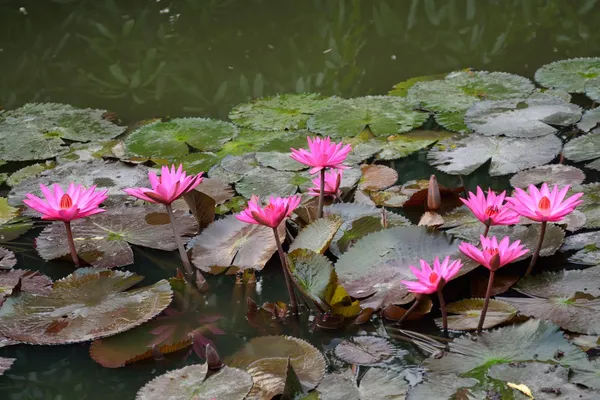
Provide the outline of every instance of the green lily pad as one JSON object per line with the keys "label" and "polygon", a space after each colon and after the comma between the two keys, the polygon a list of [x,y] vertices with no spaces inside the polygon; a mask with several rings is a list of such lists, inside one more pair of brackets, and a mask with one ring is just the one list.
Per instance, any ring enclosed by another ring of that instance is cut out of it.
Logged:
{"label": "green lily pad", "polygon": [[[488,376],[495,379],[516,384],[524,384],[529,388],[534,399],[556,398],[591,400],[599,397],[599,393],[594,393],[569,382],[569,369],[562,366],[550,365],[540,362],[530,362],[528,363],[495,365],[490,368]],[[551,389],[559,389],[559,394],[552,394]]]}
{"label": "green lily pad", "polygon": [[[110,208],[105,212],[86,219],[80,219],[73,221],[71,225],[75,247],[80,258],[95,267],[106,268],[128,265],[133,263],[133,252],[129,244],[169,251],[177,250],[177,246],[168,215],[163,205],[154,205],[142,206],[125,206]],[[51,260],[70,254],[65,227],[62,222],[54,222],[46,227],[36,239],[36,249],[39,255],[46,260]],[[174,210],[175,218],[179,232],[183,239],[192,235],[196,232],[197,226],[195,218],[186,211]]]}
{"label": "green lily pad", "polygon": [[342,224],[342,219],[336,215],[332,215],[317,219],[303,229],[294,240],[290,246],[288,251],[291,252],[297,249],[307,249],[317,253],[323,254],[328,248],[334,236]]}
{"label": "green lily pad", "polygon": [[600,312],[600,299],[589,300],[585,298],[574,298],[552,297],[552,293],[548,293],[542,298],[497,298],[500,300],[505,301],[516,307],[519,311],[519,313],[524,315],[550,321],[569,331],[587,334],[600,334],[600,320],[596,317]]}
{"label": "green lily pad", "polygon": [[587,82],[600,76],[600,58],[575,58],[571,59],[558,61],[547,64],[538,69],[535,73],[535,80],[542,86],[561,89],[571,93],[583,93]]}
{"label": "green lily pad", "polygon": [[408,381],[401,374],[396,371],[382,368],[370,368],[363,376],[359,385],[359,392],[361,400],[372,399],[395,399],[400,400],[405,398],[406,394],[410,388]]}
{"label": "green lily pad", "polygon": [[263,166],[272,168],[281,171],[300,171],[308,168],[309,167],[291,158],[289,151],[286,153],[271,151],[273,152],[259,152],[255,153],[256,160]]}
{"label": "green lily pad", "polygon": [[38,175],[44,171],[54,168],[57,164],[53,161],[46,161],[48,162],[34,164],[20,169],[9,176],[6,181],[7,185],[12,187],[17,185],[23,181],[34,177]]}
{"label": "green lily pad", "polygon": [[596,160],[596,162],[590,163],[585,167],[598,170],[600,169],[599,161],[597,160],[600,154],[600,130],[596,133],[590,133],[586,135],[578,137],[568,142],[563,149],[563,153],[566,158],[575,162],[587,161],[592,160]]}
{"label": "green lily pad", "polygon": [[288,359],[300,381],[304,391],[314,390],[325,374],[326,363],[322,354],[313,346],[304,340],[287,336],[264,336],[254,338],[248,341],[243,349],[232,355],[227,363],[229,366],[244,369],[253,376],[254,386],[249,394],[250,398],[269,398],[265,394],[261,397],[257,395],[267,393],[272,396],[283,393],[287,373]]}
{"label": "green lily pad", "polygon": [[306,130],[299,130],[301,131],[284,132],[279,134],[272,132],[267,132],[266,135],[268,139],[265,143],[260,146],[257,151],[264,152],[278,152],[287,154],[289,158],[290,148],[307,148],[307,136],[313,136],[313,134]]}
{"label": "green lily pad", "polygon": [[[345,229],[343,234],[336,242],[336,250],[333,251],[337,255],[345,252],[357,242],[361,238],[371,233],[380,231],[384,229],[384,226],[382,225],[381,216],[370,216],[368,215],[352,221],[351,225],[346,229]],[[405,223],[399,223],[392,217],[392,221],[388,221],[388,227],[401,226],[405,226],[409,224]]]}
{"label": "green lily pad", "polygon": [[382,160],[394,160],[406,157],[427,147],[435,143],[440,140],[445,139],[453,135],[451,132],[445,131],[424,131],[418,130],[405,134],[388,137],[387,141],[381,150],[377,155],[376,158]]}
{"label": "green lily pad", "polygon": [[581,120],[577,125],[578,128],[585,132],[600,133],[600,107],[597,108],[586,110]]}
{"label": "green lily pad", "polygon": [[546,272],[525,278],[519,281],[515,288],[518,291],[529,296],[552,298],[561,298],[568,299],[580,293],[596,298],[600,296],[600,266],[579,270],[565,270],[557,272]]}
{"label": "green lily pad", "polygon": [[159,121],[140,127],[127,137],[125,144],[128,152],[137,156],[175,158],[184,156],[189,153],[189,146],[200,151],[211,151],[220,149],[223,144],[238,135],[238,128],[230,123],[222,121],[204,118],[178,118],[165,122]]}
{"label": "green lily pad", "polygon": [[331,106],[318,111],[308,120],[308,127],[310,131],[336,138],[347,137],[354,137],[367,128],[376,136],[387,136],[410,131],[422,125],[428,118],[430,114],[413,110],[413,104],[401,97],[379,96],[367,96],[352,99],[342,100]]}
{"label": "green lily pad", "polygon": [[[491,165],[489,170],[490,176],[499,176],[518,172],[528,168],[546,164],[553,160],[560,153],[562,146],[562,141],[554,135],[550,135],[528,139],[522,138],[492,137],[473,134],[447,139],[439,142],[428,152],[428,160],[431,165],[444,172],[454,175],[467,175],[473,172],[491,159]],[[536,151],[532,152],[533,147]]]}
{"label": "green lily pad", "polygon": [[[448,329],[462,331],[473,331],[477,329],[482,309],[483,309],[484,299],[478,298],[473,299],[466,299],[447,304],[446,310],[451,315],[448,315]],[[483,329],[489,329],[509,321],[517,314],[517,309],[508,303],[492,299],[489,302],[488,309],[484,323]],[[435,321],[440,328],[442,325],[442,319],[438,317]]]}
{"label": "green lily pad", "polygon": [[434,114],[434,118],[437,123],[441,126],[450,131],[462,133],[471,133],[465,122],[465,114],[468,109],[458,112],[441,112]]}
{"label": "green lily pad", "polygon": [[85,109],[79,109],[66,104],[48,103],[29,103],[17,109],[4,112],[0,117],[0,129],[3,133],[3,139],[0,145],[0,159],[10,161],[42,160],[54,157],[65,152],[67,148],[63,139],[83,142],[113,138],[124,132],[125,128],[114,124],[103,117],[107,110]]}
{"label": "green lily pad", "polygon": [[579,368],[574,368],[574,373],[571,381],[575,383],[587,386],[587,387],[600,390],[600,360],[596,359],[588,364],[589,365],[579,366]]}
{"label": "green lily pad", "polygon": [[125,291],[139,282],[144,278],[129,272],[104,270],[93,268],[83,268],[54,283],[52,291],[46,295],[38,295],[21,292],[17,297],[8,297],[0,311],[0,333],[9,338],[31,344],[62,344],[86,341],[113,335],[128,330],[149,320],[161,312],[171,301],[172,293],[169,283],[164,279],[152,285],[128,291]]}
{"label": "green lily pad", "polygon": [[585,174],[579,169],[575,167],[562,164],[548,164],[550,165],[541,166],[522,171],[510,178],[510,183],[513,187],[526,188],[530,185],[537,185],[545,182],[549,185],[556,185],[563,186],[568,184],[571,185],[577,185],[582,183],[585,179]]}
{"label": "green lily pad", "polygon": [[269,142],[290,135],[290,132],[286,131],[259,131],[245,128],[241,128],[235,138],[225,143],[216,154],[222,157],[228,155],[241,155],[247,153],[258,151],[263,146]]}
{"label": "green lily pad", "polygon": [[284,197],[293,195],[299,190],[305,190],[312,185],[311,176],[307,171],[296,172],[278,171],[268,168],[256,168],[251,170],[235,184],[235,188],[238,193],[248,199],[253,195],[261,197],[266,197],[273,195]]}
{"label": "green lily pad", "polygon": [[598,231],[582,233],[567,237],[559,251],[568,251],[577,250],[577,252],[569,257],[568,261],[575,264],[590,265],[600,265],[600,232]]}
{"label": "green lily pad", "polygon": [[553,126],[571,126],[581,119],[582,110],[579,106],[565,102],[560,98],[548,95],[542,97],[517,99],[498,101],[483,101],[475,103],[467,112],[465,116],[465,122],[468,128],[479,134],[487,136],[498,136],[502,135],[510,137],[532,138],[555,133],[559,131]]}
{"label": "green lily pad", "polygon": [[414,77],[398,83],[394,85],[392,89],[388,93],[388,95],[392,96],[407,97],[409,89],[413,87],[416,83],[420,82],[424,82],[443,79],[445,78],[447,74],[437,74],[435,75],[429,75]]}
{"label": "green lily pad", "polygon": [[395,354],[394,346],[385,338],[376,336],[356,336],[343,341],[335,347],[335,353],[337,357],[351,364],[360,365],[367,365],[376,364],[390,360]]}
{"label": "green lily pad", "polygon": [[243,400],[252,388],[252,377],[247,373],[239,369],[225,366],[215,373],[209,376],[207,364],[196,364],[168,372],[155,378],[139,390],[136,396],[136,400],[163,400],[167,399],[174,400],[204,399]]}
{"label": "green lily pad", "polygon": [[24,234],[28,231],[33,227],[33,223],[30,219],[26,218],[17,217],[10,220],[4,223],[0,223],[0,243],[4,243],[9,242],[19,237]]}
{"label": "green lily pad", "polygon": [[184,156],[169,160],[171,161],[167,165],[173,164],[177,165],[181,163],[184,169],[188,175],[201,173],[209,171],[212,167],[220,162],[221,158],[213,153],[190,153]]}
{"label": "green lily pad", "polygon": [[427,374],[423,382],[410,389],[405,399],[409,400],[436,399],[450,399],[460,388],[467,388],[475,386],[478,382],[475,378],[467,378],[461,377],[455,374],[450,374],[444,375],[433,372]]}
{"label": "green lily pad", "polygon": [[[192,263],[202,271],[211,272],[213,267],[236,267],[243,270],[248,269],[262,270],[267,262],[277,250],[273,229],[260,225],[248,224],[239,220],[232,214],[216,221],[203,230],[201,234],[193,239],[192,254]],[[278,230],[281,241],[285,240],[285,224],[281,224]]]}
{"label": "green lily pad", "polygon": [[567,196],[571,195],[571,194],[580,192],[584,193],[581,199],[584,202],[578,206],[577,209],[585,214],[586,219],[585,228],[600,228],[600,183],[595,182],[587,184],[579,185],[572,187]]}
{"label": "green lily pad", "polygon": [[332,263],[326,256],[309,250],[300,248],[292,251],[288,254],[289,266],[292,278],[302,293],[316,303],[321,305],[321,309],[327,309],[326,305],[333,294],[337,280]]}
{"label": "green lily pad", "polygon": [[305,129],[308,118],[317,111],[322,108],[336,103],[342,100],[336,97],[324,97],[319,94],[311,93],[303,93],[301,94],[284,94],[257,99],[251,102],[238,105],[233,108],[229,114],[229,118],[237,125],[257,130],[275,131],[280,130],[291,130]]}
{"label": "green lily pad", "polygon": [[13,252],[5,248],[1,247],[0,248],[0,270],[10,269],[14,267],[16,265],[17,261],[15,256]]}
{"label": "green lily pad", "polygon": [[478,368],[485,368],[498,364],[507,364],[513,362],[535,361],[556,363],[565,366],[576,365],[587,362],[587,355],[577,347],[567,341],[557,326],[549,322],[532,319],[518,325],[513,325],[486,332],[480,333],[475,341],[470,335],[465,335],[449,343],[448,353],[440,358],[430,358],[426,360],[426,368],[441,374],[463,374]]}
{"label": "green lily pad", "polygon": [[[352,150],[346,159],[346,164],[359,164],[371,158],[381,151],[386,146],[387,140],[380,138],[370,138],[364,139],[360,137],[344,139],[344,143],[352,144]],[[399,138],[405,135],[398,135]]]}
{"label": "green lily pad", "polygon": [[585,94],[591,99],[597,102],[600,101],[600,75],[599,77],[588,80],[585,85]]}
{"label": "green lily pad", "polygon": [[[509,226],[492,226],[489,231],[488,236],[495,236],[499,239],[508,236],[512,244],[515,240],[520,240],[522,245],[526,248],[530,249],[530,252],[523,255],[517,260],[521,260],[530,257],[539,239],[540,229],[540,224],[535,224],[528,226],[521,225]],[[555,254],[563,243],[565,235],[565,231],[555,224],[548,225],[540,253],[540,256],[545,257]],[[446,233],[453,236],[475,244],[479,242],[483,224],[469,224],[449,229]]]}
{"label": "green lily pad", "polygon": [[0,225],[5,223],[12,219],[18,215],[18,209],[9,205],[7,198],[3,197],[0,197]]}
{"label": "green lily pad", "polygon": [[[134,187],[148,187],[148,168],[141,165],[133,166],[122,163],[98,160],[90,160],[86,161],[80,161],[59,165],[55,168],[45,171],[33,179],[28,179],[13,187],[9,194],[8,199],[9,204],[16,206],[21,205],[26,193],[32,193],[41,198],[42,195],[39,184],[58,183],[64,190],[72,181],[89,188],[95,184],[98,190],[108,190],[109,200],[121,203],[126,195],[122,189]],[[34,210],[28,210],[28,215],[38,215]]]}

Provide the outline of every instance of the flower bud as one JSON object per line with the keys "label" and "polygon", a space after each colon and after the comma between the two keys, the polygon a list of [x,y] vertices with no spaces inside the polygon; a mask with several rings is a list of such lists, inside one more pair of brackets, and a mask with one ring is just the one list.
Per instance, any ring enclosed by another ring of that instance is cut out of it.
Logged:
{"label": "flower bud", "polygon": [[432,174],[430,178],[428,186],[427,201],[427,206],[429,210],[438,210],[441,205],[441,196],[438,183],[435,175]]}

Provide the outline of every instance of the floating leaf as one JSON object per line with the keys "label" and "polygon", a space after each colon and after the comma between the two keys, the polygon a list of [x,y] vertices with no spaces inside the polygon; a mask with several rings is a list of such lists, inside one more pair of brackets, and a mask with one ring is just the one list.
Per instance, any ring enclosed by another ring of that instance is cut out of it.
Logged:
{"label": "floating leaf", "polygon": [[213,198],[206,194],[197,190],[192,190],[189,192],[184,194],[183,198],[190,211],[195,217],[198,227],[198,231],[201,231],[215,221],[215,211],[216,203]]}
{"label": "floating leaf", "polygon": [[[467,331],[472,331],[477,329],[484,301],[481,297],[476,299],[466,299],[447,304],[447,312],[452,315],[448,315],[448,329],[452,330]],[[489,329],[501,324],[505,323],[513,318],[517,314],[517,309],[506,302],[490,299],[489,306],[484,323],[483,329]],[[435,322],[438,326],[442,326],[442,320],[438,318]]]}
{"label": "floating leaf", "polygon": [[[133,263],[133,253],[129,244],[133,244],[168,251],[176,250],[177,246],[169,217],[162,205],[154,205],[142,206],[123,206],[110,209],[106,212],[89,219],[80,219],[73,221],[71,225],[75,246],[79,257],[86,262],[96,267],[107,268],[128,265]],[[62,222],[54,222],[46,227],[36,240],[36,248],[41,257],[48,261],[69,254],[69,248],[65,227]],[[182,237],[193,235],[197,229],[195,218],[186,211],[174,210],[175,217],[179,232]]]}
{"label": "floating leaf", "polygon": [[406,394],[410,388],[408,381],[398,371],[380,368],[370,368],[363,376],[360,382],[359,391],[361,400],[372,399],[394,399],[401,400],[405,398]]}
{"label": "floating leaf", "polygon": [[[600,154],[600,131],[592,133],[578,137],[565,144],[563,151],[564,156],[568,159],[577,162],[593,160],[596,160]],[[596,165],[597,161],[585,166],[592,169],[600,169],[594,165]]]}
{"label": "floating leaf", "polygon": [[600,266],[579,270],[565,270],[557,272],[545,272],[533,276],[529,276],[519,281],[515,289],[524,294],[537,297],[552,297],[568,299],[580,292],[593,297],[600,297]]}
{"label": "floating leaf", "polygon": [[256,195],[260,197],[267,197],[271,195],[284,196],[282,197],[293,195],[300,189],[305,189],[312,185],[311,180],[311,176],[306,172],[296,172],[278,171],[268,168],[257,168],[252,170],[248,173],[235,184],[236,191],[243,196],[249,199],[252,195]]}
{"label": "floating leaf", "polygon": [[581,120],[577,125],[578,128],[585,132],[600,133],[600,129],[595,129],[600,127],[600,107],[597,108],[586,110]]}
{"label": "floating leaf", "polygon": [[213,178],[204,178],[202,182],[195,190],[205,194],[212,198],[215,202],[218,205],[222,204],[229,200],[233,198],[235,193],[231,187],[231,186],[217,179]]}
{"label": "floating leaf", "polygon": [[335,372],[326,374],[320,383],[317,389],[321,396],[321,399],[340,400],[359,400],[359,394],[356,382],[351,370],[349,369],[342,372]]}
{"label": "floating leaf", "polygon": [[414,77],[398,83],[394,85],[392,89],[388,93],[388,95],[392,96],[407,97],[409,89],[413,87],[417,82],[423,82],[437,80],[445,78],[446,74],[438,74],[434,75],[430,75]]}
{"label": "floating leaf", "polygon": [[[591,400],[598,397],[598,393],[595,394],[572,383],[569,383],[569,369],[558,365],[551,365],[540,362],[529,362],[525,363],[495,365],[490,368],[488,376],[495,379],[507,382],[508,386],[523,393],[532,399],[544,399],[557,398]],[[551,394],[557,390],[557,394]],[[518,384],[510,384],[514,382]]]}
{"label": "floating leaf", "polygon": [[265,167],[269,167],[281,171],[300,171],[308,168],[307,166],[298,162],[290,157],[290,153],[283,153],[272,151],[270,152],[259,152],[255,153],[255,157],[260,164]]}
{"label": "floating leaf", "polygon": [[5,248],[1,247],[0,248],[0,270],[13,268],[16,265],[17,261],[15,256],[13,252]]}
{"label": "floating leaf", "polygon": [[11,368],[12,364],[17,360],[13,358],[8,358],[0,357],[0,376],[4,374],[4,372]]}
{"label": "floating leaf", "polygon": [[253,129],[260,130],[274,131],[281,130],[292,130],[305,129],[308,118],[318,110],[329,105],[335,104],[342,100],[335,97],[328,98],[314,93],[302,93],[300,94],[284,94],[257,99],[251,102],[238,105],[233,108],[229,114],[229,118],[237,125]]}
{"label": "floating leaf", "polygon": [[345,340],[336,346],[335,351],[336,356],[350,364],[363,365],[375,364],[387,361],[394,356],[395,350],[392,344],[384,338],[375,336],[356,336]]}
{"label": "floating leaf", "polygon": [[0,223],[0,243],[5,243],[13,240],[19,237],[24,234],[33,227],[33,223],[30,219],[17,217],[10,220],[5,223]]}
{"label": "floating leaf", "polygon": [[[287,336],[264,336],[251,339],[243,349],[231,356],[228,365],[239,368],[245,369],[253,376],[254,386],[249,396],[251,398],[260,398],[259,393],[274,393],[273,395],[282,393],[285,382],[288,358],[297,375],[304,390],[308,391],[314,389],[324,376],[326,363],[322,354],[314,347],[304,340]],[[261,398],[270,398],[266,396]]]}
{"label": "floating leaf", "polygon": [[177,118],[166,122],[159,121],[140,127],[127,137],[125,144],[128,152],[139,156],[152,157],[180,157],[189,153],[189,146],[201,151],[209,151],[218,150],[225,143],[237,135],[238,131],[237,127],[230,123],[222,121],[204,118]]}
{"label": "floating leaf", "polygon": [[600,58],[575,58],[571,59],[558,61],[547,64],[538,69],[535,73],[535,79],[540,85],[551,88],[558,88],[573,93],[583,93],[587,82],[595,78],[600,76]]}
{"label": "floating leaf", "polygon": [[585,85],[585,94],[591,99],[597,102],[600,101],[600,75],[599,77],[593,78],[587,81]]}
{"label": "floating leaf", "polygon": [[[300,398],[306,400],[305,394],[303,390],[300,382],[288,358],[287,367],[286,378],[282,395],[282,398],[287,399],[291,399]],[[319,396],[315,397],[318,400]]]}
{"label": "floating leaf", "polygon": [[520,314],[551,321],[565,329],[574,332],[589,334],[600,334],[600,321],[596,317],[600,311],[600,299],[590,300],[583,298],[569,298],[553,297],[552,293],[548,293],[542,298],[498,298],[507,302],[518,308]]}
{"label": "floating leaf", "polygon": [[342,224],[342,219],[336,215],[331,215],[318,219],[314,221],[302,230],[294,240],[289,248],[289,253],[297,249],[308,249],[316,253],[323,254],[328,248],[334,236]]}
{"label": "floating leaf", "polygon": [[577,185],[583,183],[585,175],[581,170],[575,167],[562,164],[552,164],[548,165],[537,167],[522,171],[513,176],[510,180],[510,184],[514,187],[525,188],[531,185],[537,185],[544,182],[550,185],[556,185],[563,186],[568,184],[571,185]]}
{"label": "floating leaf", "polygon": [[600,231],[581,233],[567,237],[559,251],[565,251],[578,250],[575,254],[569,257],[569,262],[577,264],[590,265],[596,265],[600,264]]}
{"label": "floating leaf", "polygon": [[560,98],[548,95],[543,95],[532,98],[528,98],[498,101],[482,101],[474,104],[467,112],[465,116],[465,122],[468,128],[479,134],[487,136],[498,136],[502,135],[510,137],[530,138],[543,136],[559,132],[554,126],[567,126],[575,124],[581,117],[582,111],[579,106],[565,102]]}
{"label": "floating leaf", "polygon": [[[421,319],[431,312],[433,305],[430,296],[423,296],[419,302],[416,306],[410,313],[406,318],[405,316],[406,321],[416,321]],[[408,311],[408,309],[392,304],[388,304],[381,312],[381,316],[388,320],[393,321],[399,321]],[[365,300],[368,304],[371,299],[369,298]]]}
{"label": "floating leaf", "polygon": [[363,175],[359,182],[359,189],[373,191],[386,189],[396,183],[398,179],[398,173],[392,168],[382,165],[376,165],[373,164],[369,165],[361,165],[361,169]]}
{"label": "floating leaf", "polygon": [[113,335],[128,330],[149,320],[158,314],[170,304],[172,295],[170,284],[164,279],[152,285],[137,289],[124,291],[141,281],[143,277],[127,272],[83,268],[54,283],[52,291],[46,295],[38,295],[21,292],[18,296],[8,298],[0,310],[0,333],[9,338],[31,344],[60,344],[80,342]]}
{"label": "floating leaf", "polygon": [[600,183],[596,182],[587,184],[579,185],[572,187],[569,193],[567,194],[568,196],[574,193],[582,192],[583,194],[581,199],[584,202],[578,206],[578,210],[584,213],[586,217],[585,228],[600,228]]}
{"label": "floating leaf", "polygon": [[471,371],[476,368],[506,363],[524,361],[532,361],[551,362],[566,366],[574,365],[587,362],[586,354],[566,340],[557,326],[549,322],[532,319],[518,325],[513,325],[478,334],[476,341],[469,335],[462,336],[449,343],[449,352],[440,358],[430,358],[426,360],[426,365],[429,369],[441,374],[464,373]]}
{"label": "floating leaf", "polygon": [[20,284],[19,291],[32,294],[47,295],[51,291],[52,282],[50,278],[36,271],[23,270],[19,269],[11,269],[13,270],[4,271],[0,270],[0,306],[6,297],[12,295],[14,296],[13,290]]}
{"label": "floating leaf", "polygon": [[575,383],[587,386],[587,387],[600,390],[600,360],[597,359],[589,363],[574,369],[574,375],[571,380],[574,384]]}
{"label": "floating leaf", "polygon": [[[205,229],[201,234],[194,239],[194,244],[192,248],[192,262],[195,267],[203,271],[210,272],[212,267],[236,267],[242,269],[250,269],[261,270],[277,249],[272,229],[261,225],[248,224],[238,220],[233,214],[216,221]],[[281,224],[278,230],[281,241],[285,240],[285,224]]]}
{"label": "floating leaf", "polygon": [[[429,151],[428,156],[429,163],[438,169],[449,174],[458,175],[468,175],[491,159],[491,164],[489,172],[491,176],[497,176],[509,174],[548,163],[556,157],[562,148],[562,141],[554,135],[550,135],[528,139],[523,138],[491,137],[472,134],[448,139],[439,142]],[[531,149],[537,149],[533,153]]]}
{"label": "floating leaf", "polygon": [[[188,175],[195,174],[208,171],[212,167],[221,161],[222,158],[212,153],[206,153],[200,152],[198,153],[191,153],[181,157],[171,158],[168,161],[165,165],[169,166],[173,164],[177,165],[182,164],[184,169]],[[159,162],[155,159],[153,160],[157,162]]]}
{"label": "floating leaf", "polygon": [[323,310],[328,308],[322,305],[327,303],[333,293],[337,279],[331,261],[325,256],[307,249],[300,248],[292,251],[288,254],[289,266],[291,274],[297,286],[305,295],[318,304],[320,304]]}
{"label": "floating leaf", "polygon": [[376,136],[387,136],[410,131],[420,126],[428,119],[429,115],[423,112],[414,110],[412,104],[404,98],[384,96],[367,96],[357,98],[340,100],[331,106],[319,110],[308,120],[308,127],[310,131],[336,138],[347,137],[354,137],[367,128]]}
{"label": "floating leaf", "polygon": [[453,135],[452,133],[447,131],[427,131],[417,130],[406,134],[387,137],[387,141],[378,154],[377,153],[376,159],[385,160],[394,160],[406,157],[435,143],[440,140],[445,139]]}
{"label": "floating leaf", "polygon": [[207,364],[196,364],[166,373],[155,378],[139,390],[136,396],[136,400],[194,399],[208,399],[243,400],[252,387],[252,379],[249,374],[237,368],[223,367],[216,373],[207,377]]}
{"label": "floating leaf", "polygon": [[29,103],[17,109],[6,111],[0,116],[0,129],[3,133],[3,139],[0,145],[0,159],[10,161],[42,160],[54,157],[66,151],[64,139],[83,142],[114,138],[125,131],[125,127],[118,126],[103,117],[107,110],[81,109],[65,104],[49,103]]}
{"label": "floating leaf", "polygon": [[407,400],[438,399],[447,399],[454,395],[459,388],[467,388],[475,386],[478,382],[475,378],[466,378],[453,374],[444,375],[433,372],[428,374],[423,382],[410,389],[406,398]]}
{"label": "floating leaf", "polygon": [[10,175],[6,181],[7,185],[12,187],[17,185],[23,181],[34,177],[38,175],[44,171],[54,168],[57,164],[53,161],[47,161],[44,163],[39,163],[28,166],[21,169],[17,171]]}
{"label": "floating leaf", "polygon": [[126,188],[148,186],[148,168],[140,165],[133,166],[118,162],[108,162],[100,160],[89,160],[87,161],[79,161],[60,165],[53,169],[45,171],[35,178],[24,181],[12,188],[7,201],[12,205],[21,205],[26,193],[32,193],[37,196],[42,196],[39,184],[57,183],[66,189],[71,182],[76,182],[86,187],[96,185],[98,190],[108,190],[109,200],[121,199],[120,204],[126,195],[122,190]]}

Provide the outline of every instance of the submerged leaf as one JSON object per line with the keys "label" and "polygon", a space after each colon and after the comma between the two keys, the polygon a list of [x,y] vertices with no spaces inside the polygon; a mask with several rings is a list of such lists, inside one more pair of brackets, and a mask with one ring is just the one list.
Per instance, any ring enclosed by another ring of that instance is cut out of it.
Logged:
{"label": "submerged leaf", "polygon": [[541,166],[522,171],[510,178],[510,183],[513,187],[526,188],[530,185],[537,185],[545,182],[549,185],[556,185],[563,186],[568,184],[573,185],[581,184],[585,179],[585,174],[579,169],[575,167],[561,164],[551,164],[549,165]]}
{"label": "submerged leaf", "polygon": [[585,86],[587,82],[600,76],[600,58],[573,58],[575,59],[561,60],[547,64],[538,69],[535,73],[535,80],[541,85],[546,87],[562,89],[568,92],[581,93],[585,91]]}
{"label": "submerged leaf", "polygon": [[[448,139],[439,142],[429,151],[428,156],[429,163],[438,169],[449,174],[458,175],[467,175],[473,172],[491,159],[491,164],[489,172],[492,177],[514,173],[529,168],[545,164],[553,160],[559,153],[562,147],[562,141],[554,135],[543,136],[529,139],[522,138],[492,137],[472,134]],[[530,151],[534,148],[535,152]]]}
{"label": "submerged leaf", "polygon": [[392,344],[384,338],[375,336],[357,336],[345,340],[336,346],[335,351],[336,356],[351,364],[362,365],[376,364],[381,362],[385,362],[394,356],[395,350]]}
{"label": "submerged leaf", "polygon": [[[484,299],[480,298],[476,299],[466,299],[447,304],[447,313],[456,315],[448,315],[448,329],[452,330],[467,331],[472,331],[477,329],[482,309],[483,309]],[[483,329],[489,329],[509,321],[516,315],[517,309],[506,302],[490,299],[489,305],[483,327]],[[434,321],[438,326],[442,326],[442,321],[440,317]]]}
{"label": "submerged leaf", "polygon": [[164,279],[152,285],[127,291],[131,287],[140,282],[143,277],[127,272],[104,270],[92,268],[83,268],[54,283],[52,291],[45,295],[38,295],[21,292],[18,296],[8,298],[0,310],[0,334],[12,339],[31,344],[60,344],[80,342],[113,335],[128,330],[149,320],[161,312],[171,301],[172,293],[169,283]]}

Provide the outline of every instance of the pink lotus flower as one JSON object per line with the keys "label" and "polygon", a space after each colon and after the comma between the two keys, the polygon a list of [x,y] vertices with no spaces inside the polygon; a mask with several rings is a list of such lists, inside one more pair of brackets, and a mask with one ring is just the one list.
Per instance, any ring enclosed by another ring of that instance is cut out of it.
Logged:
{"label": "pink lotus flower", "polygon": [[176,171],[174,165],[172,165],[170,171],[168,166],[162,166],[160,178],[152,170],[148,174],[152,189],[139,187],[124,189],[127,194],[149,202],[169,205],[184,194],[189,192],[199,185],[203,181],[202,172],[194,176],[188,176],[184,170],[181,163]]}
{"label": "pink lotus flower", "polygon": [[494,271],[512,262],[528,252],[529,250],[523,247],[518,240],[511,244],[509,237],[504,237],[498,244],[496,237],[487,238],[482,235],[480,238],[482,250],[471,244],[463,241],[459,246],[460,251],[470,258],[492,271]]}
{"label": "pink lotus flower", "polygon": [[460,199],[473,213],[481,222],[487,225],[510,225],[518,223],[520,218],[519,215],[506,204],[504,203],[506,190],[497,196],[491,189],[488,189],[487,197],[478,185],[476,195],[469,191],[469,200]]}
{"label": "pink lotus flower", "polygon": [[45,199],[42,199],[30,193],[26,194],[27,199],[23,200],[26,205],[42,214],[42,219],[47,220],[53,220],[67,222],[106,211],[98,207],[107,197],[107,190],[96,192],[96,186],[93,186],[88,189],[80,185],[70,183],[66,193],[63,190],[58,184],[53,184],[53,191],[40,183],[40,187]]}
{"label": "pink lotus flower", "polygon": [[292,152],[291,157],[295,160],[306,165],[311,166],[310,173],[314,174],[325,168],[346,169],[350,167],[342,165],[352,148],[349,144],[344,146],[342,143],[332,143],[329,137],[324,138],[316,137],[315,138],[307,137],[309,150],[303,149],[296,150],[292,148]]}
{"label": "pink lotus flower", "polygon": [[[343,173],[343,171],[339,170],[332,170],[325,173],[324,196],[330,196],[336,198],[340,197],[342,193],[340,189],[340,185]],[[308,189],[308,194],[312,196],[320,196],[320,190],[321,178],[319,177],[311,181],[315,186]]]}
{"label": "pink lotus flower", "polygon": [[528,193],[519,188],[515,189],[514,197],[506,198],[510,204],[511,208],[519,214],[528,218],[534,221],[544,222],[545,221],[556,222],[561,220],[584,201],[580,200],[584,193],[578,193],[564,200],[570,186],[566,185],[563,189],[559,190],[556,184],[550,192],[546,183],[544,183],[539,191],[535,185],[529,185]]}
{"label": "pink lotus flower", "polygon": [[462,262],[460,260],[456,260],[450,263],[450,258],[448,255],[441,263],[438,257],[435,258],[432,270],[428,263],[422,259],[420,260],[421,270],[418,269],[413,266],[409,267],[418,280],[419,281],[401,281],[411,292],[425,294],[430,294],[442,289],[444,285],[456,275],[462,266]]}
{"label": "pink lotus flower", "polygon": [[277,228],[283,220],[291,215],[294,210],[299,204],[301,200],[301,196],[297,195],[285,198],[271,196],[269,203],[263,208],[261,207],[261,203],[258,196],[253,195],[249,201],[247,208],[240,213],[236,215],[237,219],[246,223],[263,225],[273,228]]}

